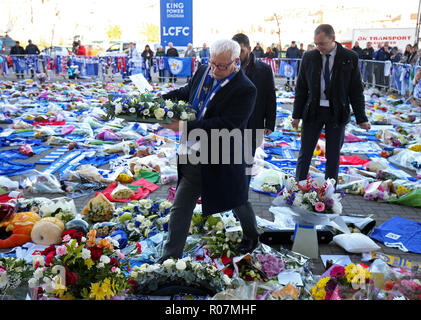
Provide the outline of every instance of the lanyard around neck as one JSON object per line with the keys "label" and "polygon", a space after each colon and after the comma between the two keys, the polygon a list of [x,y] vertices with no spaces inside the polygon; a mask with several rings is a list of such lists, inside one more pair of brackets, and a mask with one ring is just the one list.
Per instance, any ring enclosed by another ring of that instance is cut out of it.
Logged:
{"label": "lanyard around neck", "polygon": [[236,74],[236,72],[233,72],[232,74],[225,78],[217,82],[216,86],[213,87],[206,97],[206,98],[199,113],[198,112],[197,120],[201,120],[203,117],[207,109],[207,107],[209,103],[220,89],[227,85]]}

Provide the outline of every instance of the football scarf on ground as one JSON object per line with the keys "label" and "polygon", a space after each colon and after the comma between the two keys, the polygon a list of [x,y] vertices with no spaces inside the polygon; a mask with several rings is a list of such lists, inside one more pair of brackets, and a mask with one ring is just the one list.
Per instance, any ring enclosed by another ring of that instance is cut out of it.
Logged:
{"label": "football scarf on ground", "polygon": [[54,151],[49,154],[35,163],[35,164],[40,165],[44,165],[51,164],[62,156],[69,151],[68,147],[67,146],[63,146]]}

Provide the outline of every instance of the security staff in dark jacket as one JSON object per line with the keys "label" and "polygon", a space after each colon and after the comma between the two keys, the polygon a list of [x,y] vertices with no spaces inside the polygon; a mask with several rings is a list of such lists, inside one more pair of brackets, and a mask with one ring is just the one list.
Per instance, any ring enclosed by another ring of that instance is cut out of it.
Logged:
{"label": "security staff in dark jacket", "polygon": [[31,40],[28,40],[28,44],[25,49],[25,53],[28,54],[40,54],[40,50],[38,48],[35,44],[33,44]]}
{"label": "security staff in dark jacket", "polygon": [[[256,97],[256,88],[244,73],[238,65],[240,58],[240,46],[233,40],[220,40],[211,45],[209,66],[203,65],[199,68],[187,85],[161,96],[165,99],[188,101],[197,111],[197,116],[195,120],[187,121],[173,120],[171,124],[162,124],[166,129],[178,130],[182,132],[177,160],[178,178],[177,190],[175,196],[169,222],[168,239],[165,244],[163,254],[158,262],[162,263],[167,258],[181,258],[196,203],[200,195],[202,199],[202,215],[208,215],[234,209],[243,230],[243,239],[236,251],[240,253],[251,252],[257,245],[259,236],[255,214],[248,200],[249,188],[249,182],[246,172],[246,164],[243,152],[245,147],[244,139],[229,139],[232,130],[243,134],[254,108]],[[201,147],[197,150],[192,146],[185,149],[180,148],[189,144],[189,139]],[[199,133],[205,135],[200,137],[199,143],[196,138]],[[198,159],[193,160],[198,151]],[[185,155],[190,151],[191,155]],[[221,135],[224,131],[228,132]]]}
{"label": "security staff in dark jacket", "polygon": [[316,28],[314,38],[317,49],[307,52],[304,56],[298,78],[292,117],[292,126],[298,129],[300,119],[302,119],[301,137],[301,147],[298,158],[296,170],[296,180],[306,180],[314,151],[323,128],[325,129],[326,149],[326,165],[325,178],[332,178],[338,181],[338,177],[340,153],[344,139],[345,127],[350,119],[350,103],[354,112],[357,124],[368,131],[370,127],[365,111],[365,102],[360,71],[358,65],[358,57],[356,53],[341,46],[335,39],[335,33],[331,25],[323,24]]}
{"label": "security staff in dark jacket", "polygon": [[363,61],[363,66],[362,77],[364,82],[368,82],[369,86],[373,84],[373,61],[372,63],[374,53],[374,49],[371,42],[367,42],[366,47],[366,48],[362,50],[362,55],[361,59],[365,61]]}
{"label": "security staff in dark jacket", "polygon": [[[31,40],[28,40],[28,44],[25,49],[25,53],[27,54],[36,55],[40,54],[40,50],[38,48],[35,44],[33,44]],[[34,78],[34,69],[32,65],[31,64],[30,70],[31,74],[31,78]]]}
{"label": "security staff in dark jacket", "polygon": [[[300,51],[296,45],[296,42],[292,40],[291,45],[287,50],[286,53],[286,58],[295,59],[299,59],[300,57]],[[287,87],[291,86],[290,85],[290,78],[287,78]],[[292,86],[296,85],[295,84],[295,75],[293,79],[292,77]],[[294,61],[296,60],[291,60]]]}
{"label": "security staff in dark jacket", "polygon": [[[11,47],[10,54],[11,55],[24,55],[25,53],[25,51],[23,47],[21,46],[20,45],[19,41],[15,41],[15,46]],[[24,78],[23,69],[19,68],[16,67],[16,75],[18,79],[21,78],[23,79]],[[18,59],[16,63],[24,63],[24,58],[16,58]]]}
{"label": "security staff in dark jacket", "polygon": [[374,68],[376,87],[379,89],[381,89],[388,85],[388,77],[385,77],[385,64],[380,62],[388,61],[390,60],[391,52],[389,45],[390,44],[386,41],[383,46],[376,53],[374,57],[374,60],[378,61],[382,61],[376,63]]}

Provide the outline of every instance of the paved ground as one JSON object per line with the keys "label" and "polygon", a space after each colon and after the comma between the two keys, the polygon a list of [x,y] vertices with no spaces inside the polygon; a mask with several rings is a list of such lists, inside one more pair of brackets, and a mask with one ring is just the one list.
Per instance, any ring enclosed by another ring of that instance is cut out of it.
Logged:
{"label": "paved ground", "polygon": [[[421,208],[416,208],[364,200],[361,196],[350,195],[346,195],[342,202],[343,206],[343,214],[347,215],[350,214],[371,215],[376,222],[377,226],[381,224],[394,216],[398,216],[416,221],[421,222]],[[269,209],[274,198],[267,195],[254,192],[250,190],[249,197],[257,216],[273,222],[273,216]],[[319,254],[348,254],[353,262],[361,262],[361,254],[349,254],[337,245],[327,244],[319,244]],[[421,262],[421,255],[403,252],[397,249],[387,247],[382,244],[377,242],[381,248],[380,252],[390,255],[399,257],[417,262]],[[169,187],[175,184],[169,185],[161,185],[159,189],[150,195],[151,199],[163,198],[167,197]],[[323,265],[320,259],[313,259],[311,269],[315,275],[323,273],[324,269]],[[79,212],[93,196],[94,194],[75,199],[76,206]],[[277,87],[284,85],[284,79],[276,78],[275,81]],[[44,157],[49,152],[45,152],[40,156],[32,157],[30,162],[36,162],[40,157]],[[37,165],[36,170],[43,170],[46,166]],[[178,84],[182,85],[185,83],[185,79],[179,79]],[[52,198],[63,195],[58,194],[51,194],[48,196]],[[285,245],[284,247],[291,249],[291,245]],[[283,105],[287,108],[291,108],[291,106]],[[15,180],[19,180],[19,177],[14,177]],[[32,195],[25,194],[26,198]],[[409,172],[414,176],[415,172]],[[41,196],[37,194],[32,196]]]}

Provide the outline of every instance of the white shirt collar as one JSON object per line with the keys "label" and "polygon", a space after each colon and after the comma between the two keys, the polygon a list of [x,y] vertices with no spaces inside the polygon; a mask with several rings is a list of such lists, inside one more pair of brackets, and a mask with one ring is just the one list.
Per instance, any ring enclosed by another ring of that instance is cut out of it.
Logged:
{"label": "white shirt collar", "polygon": [[[335,41],[335,46],[333,50],[329,53],[330,55],[330,57],[334,58],[336,54],[337,49],[337,45]],[[326,57],[326,55],[323,56]]]}

